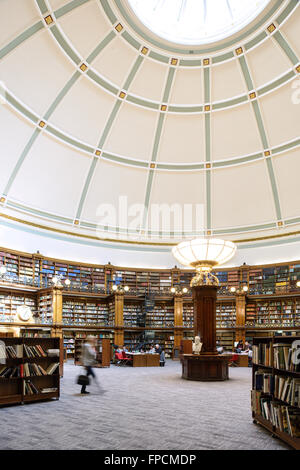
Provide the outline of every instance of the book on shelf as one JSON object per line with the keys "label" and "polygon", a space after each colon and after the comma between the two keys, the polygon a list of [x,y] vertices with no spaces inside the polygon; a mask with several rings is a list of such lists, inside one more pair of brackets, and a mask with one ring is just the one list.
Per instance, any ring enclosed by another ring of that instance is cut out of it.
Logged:
{"label": "book on shelf", "polygon": [[293,406],[300,408],[300,378],[288,377],[280,376],[275,374],[274,381],[274,397],[279,400],[284,401]]}
{"label": "book on shelf", "polygon": [[59,363],[53,363],[48,366],[46,370],[48,376],[49,375],[53,375],[53,374],[59,366]]}
{"label": "book on shelf", "polygon": [[252,409],[256,415],[260,415],[266,420],[270,422],[270,424],[280,431],[289,435],[293,438],[300,438],[300,409],[286,405],[283,405],[279,403],[274,401],[271,397],[263,397],[260,392],[252,391]]}
{"label": "book on shelf", "polygon": [[29,358],[32,357],[47,357],[47,355],[46,353],[40,345],[31,346],[24,344],[24,349],[25,357]]}
{"label": "book on shelf", "polygon": [[270,344],[262,343],[258,344],[260,345],[253,345],[252,349],[253,351],[253,357],[252,362],[255,364],[261,364],[270,367],[272,366],[272,357]]}
{"label": "book on shelf", "polygon": [[273,394],[275,386],[275,380],[273,375],[263,370],[258,369],[255,373],[254,376],[254,386],[255,390],[259,391],[263,391],[265,393]]}
{"label": "book on shelf", "polygon": [[40,391],[38,387],[29,380],[24,380],[23,383],[23,394],[26,395],[31,395],[40,394]]}
{"label": "book on shelf", "polygon": [[21,377],[21,375],[20,366],[13,367],[9,367],[5,365],[0,365],[0,377],[5,378],[16,378]]}
{"label": "book on shelf", "polygon": [[277,369],[288,370],[286,371],[300,372],[300,363],[296,360],[298,355],[300,354],[300,346],[294,346],[290,343],[277,343],[273,345],[274,351],[274,367]]}
{"label": "book on shelf", "polygon": [[43,367],[41,365],[33,363],[24,363],[23,365],[24,377],[37,376],[47,375],[47,373]]}
{"label": "book on shelf", "polygon": [[6,358],[11,358],[13,359],[18,358],[22,358],[23,354],[23,350],[22,345],[8,345],[10,346],[6,346],[5,350],[6,354]]}

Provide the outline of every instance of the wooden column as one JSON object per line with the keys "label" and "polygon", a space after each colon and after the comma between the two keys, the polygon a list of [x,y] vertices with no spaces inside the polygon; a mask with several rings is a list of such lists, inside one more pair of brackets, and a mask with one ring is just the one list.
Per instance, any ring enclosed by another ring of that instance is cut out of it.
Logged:
{"label": "wooden column", "polygon": [[175,295],[174,300],[174,349],[179,349],[181,344],[181,340],[183,339],[183,300],[182,296],[179,295]]}
{"label": "wooden column", "polygon": [[223,355],[219,355],[216,349],[216,299],[218,287],[214,286],[196,286],[192,288],[194,305],[194,332],[195,336],[200,336],[202,344],[202,348],[200,354],[181,354],[182,372],[182,377],[188,380],[211,381],[220,381],[229,379],[228,370],[228,356]]}
{"label": "wooden column", "polygon": [[60,338],[60,374],[62,377],[63,373],[64,356],[63,343],[62,319],[63,299],[62,292],[62,288],[58,287],[53,287],[52,294],[52,304],[53,320],[53,324],[51,330],[51,336],[54,337]]}
{"label": "wooden column", "polygon": [[237,293],[236,296],[236,326],[235,341],[239,341],[242,340],[244,344],[245,342],[245,329],[246,307],[246,297],[245,293]]}
{"label": "wooden column", "polygon": [[212,286],[198,286],[192,288],[194,307],[194,336],[200,336],[202,345],[201,355],[217,355],[216,344],[216,300],[218,287]]}
{"label": "wooden column", "polygon": [[124,295],[121,293],[116,293],[115,295],[114,293],[115,305],[115,321],[114,340],[114,344],[115,344],[122,347],[124,346],[124,323],[123,319],[124,299]]}

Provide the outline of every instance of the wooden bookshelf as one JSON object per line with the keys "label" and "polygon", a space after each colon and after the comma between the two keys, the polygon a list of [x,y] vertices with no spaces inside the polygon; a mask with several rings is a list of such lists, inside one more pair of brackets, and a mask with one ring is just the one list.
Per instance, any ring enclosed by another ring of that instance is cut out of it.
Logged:
{"label": "wooden bookshelf", "polygon": [[[60,351],[60,338],[0,338],[5,345],[6,353],[6,363],[0,366],[1,374],[5,373],[6,377],[0,376],[0,405],[15,404],[21,404],[53,398],[58,399],[60,394],[59,355],[50,356],[49,350],[56,350]],[[41,366],[46,373],[52,366],[56,369],[52,373],[42,374],[37,368]],[[45,354],[42,354],[37,348],[29,353],[26,347],[30,348],[40,346]],[[8,350],[10,348],[14,348],[16,357],[12,357]],[[5,367],[7,369],[1,370]]]}
{"label": "wooden bookshelf", "polygon": [[271,297],[273,298],[248,300],[246,307],[246,321],[245,323],[246,327],[256,326],[258,327],[262,326],[269,327],[277,327],[280,329],[286,327],[300,327],[300,297],[283,298],[277,297],[278,298]]}
{"label": "wooden bookshelf", "polygon": [[151,329],[151,327],[174,327],[174,306],[173,299],[166,301],[157,300],[153,309],[149,310],[146,315],[146,327]]}
{"label": "wooden bookshelf", "polygon": [[183,303],[183,326],[187,328],[193,328],[194,322],[194,314],[193,305],[192,301],[187,301],[186,299]]}
{"label": "wooden bookshelf", "polygon": [[[96,346],[96,350],[97,354],[96,363],[94,367],[110,367],[111,353],[111,343],[110,338],[101,338],[100,340],[98,336]],[[86,338],[75,338],[75,342],[74,361],[75,365],[82,365],[81,360],[82,345],[86,342]]]}
{"label": "wooden bookshelf", "polygon": [[300,336],[277,336],[273,337],[253,338],[253,366],[252,381],[251,402],[253,421],[261,425],[296,450],[300,450],[300,403],[293,389],[291,382],[288,389],[287,383],[295,379],[299,382],[300,376],[300,365],[291,360],[291,356],[288,353],[295,341],[300,341]]}
{"label": "wooden bookshelf", "polygon": [[106,299],[96,298],[74,297],[67,295],[63,295],[63,304],[62,319],[64,325],[80,326],[91,326],[95,325],[100,326],[108,326],[109,309]]}
{"label": "wooden bookshelf", "polygon": [[221,346],[227,351],[232,351],[234,350],[234,346],[235,336],[234,331],[219,331],[217,329],[216,337],[217,341],[218,341],[220,346]]}
{"label": "wooden bookshelf", "polygon": [[217,328],[231,328],[235,327],[236,323],[236,304],[235,300],[230,300],[232,301],[218,301],[216,304],[216,324]]}
{"label": "wooden bookshelf", "polygon": [[18,307],[25,305],[30,308],[35,317],[37,313],[37,304],[36,295],[28,293],[9,290],[5,291],[1,290],[0,293],[0,322],[3,323],[7,322],[9,323],[13,322],[17,312]]}

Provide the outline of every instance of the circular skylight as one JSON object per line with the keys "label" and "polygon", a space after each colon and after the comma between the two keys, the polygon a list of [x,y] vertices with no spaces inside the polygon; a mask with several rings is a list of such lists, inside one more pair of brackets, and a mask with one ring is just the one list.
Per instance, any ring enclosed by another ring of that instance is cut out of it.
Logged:
{"label": "circular skylight", "polygon": [[259,15],[271,0],[128,0],[133,11],[143,24],[155,34],[165,39],[176,43],[197,45],[210,43],[221,40],[237,32],[245,27]]}

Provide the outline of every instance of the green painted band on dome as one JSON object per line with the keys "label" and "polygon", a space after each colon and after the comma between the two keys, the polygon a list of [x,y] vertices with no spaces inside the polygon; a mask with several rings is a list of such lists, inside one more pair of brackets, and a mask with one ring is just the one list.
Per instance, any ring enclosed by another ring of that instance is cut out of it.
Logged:
{"label": "green painted band on dome", "polygon": [[[227,167],[231,165],[234,166],[240,162],[242,163],[261,158],[261,154],[253,154],[255,155],[243,156],[218,162],[212,162],[212,166],[218,168],[225,166]],[[16,111],[20,112],[23,116],[28,117],[35,125],[39,121],[38,117],[29,112],[27,109],[8,93],[6,95],[7,101]],[[194,163],[181,165],[182,164],[174,165],[162,162],[157,163],[157,169],[167,169],[175,171],[178,169],[178,171],[193,169],[203,169],[204,165],[203,162],[195,165]],[[269,149],[274,155],[277,154],[292,150],[300,146],[300,139],[298,138],[294,140]],[[66,136],[67,137],[62,139],[68,144],[83,151],[83,148],[77,146],[77,141]],[[138,160],[129,160],[129,164],[142,167],[147,167],[147,163],[141,162],[140,164]],[[126,165],[127,157],[117,157],[113,160]],[[85,146],[84,151],[90,154],[94,154],[95,149],[90,146]],[[64,134],[62,131],[59,131],[56,135],[60,140]],[[51,127],[49,125],[42,130],[47,133]],[[112,154],[107,153],[106,156],[107,159],[113,158]],[[206,112],[205,119],[208,120],[210,114]],[[55,109],[51,106],[51,112]],[[66,85],[63,89],[66,90]],[[55,101],[58,103],[59,100]]]}
{"label": "green painted band on dome", "polygon": [[45,28],[42,21],[39,21],[27,29],[0,50],[0,60],[4,57],[17,47],[36,33],[41,30]]}
{"label": "green painted band on dome", "polygon": [[39,8],[40,8],[41,13],[44,14],[48,11],[48,8],[45,2],[45,0],[36,0]]}
{"label": "green painted band on dome", "polygon": [[280,78],[275,80],[271,83],[270,84],[263,87],[260,87],[257,91],[258,96],[261,96],[267,93],[284,84],[292,79],[296,76],[296,74],[294,70],[292,70]]}
{"label": "green painted band on dome", "polygon": [[220,110],[225,109],[229,107],[233,107],[239,104],[240,104],[244,103],[248,101],[248,95],[244,95],[233,99],[217,103],[212,104],[212,110]]}
{"label": "green painted band on dome", "polygon": [[275,34],[274,32],[274,38],[282,49],[286,54],[288,58],[289,58],[293,65],[297,65],[299,63],[299,59],[286,40],[278,30]]}
{"label": "green painted band on dome", "polygon": [[12,172],[4,190],[3,194],[7,196],[14,181],[22,164],[25,159],[31,148],[35,142],[41,131],[40,129],[35,129],[35,130],[29,141],[28,141],[19,158]]}
{"label": "green painted band on dome", "polygon": [[57,137],[61,140],[85,152],[90,153],[94,153],[94,147],[88,145],[83,143],[72,137],[68,136],[50,125],[47,125],[46,131]]}
{"label": "green painted band on dome", "polygon": [[56,18],[58,19],[62,16],[83,5],[91,1],[92,0],[74,0],[57,9],[54,13]]}
{"label": "green painted band on dome", "polygon": [[57,26],[55,25],[50,28],[49,28],[51,32],[61,47],[73,62],[78,66],[81,61],[81,60],[77,54],[62,35]]}

